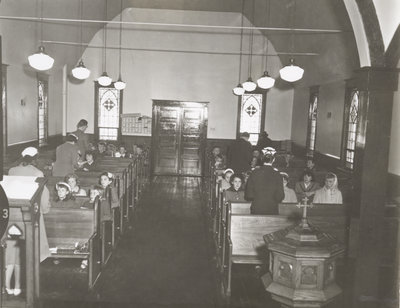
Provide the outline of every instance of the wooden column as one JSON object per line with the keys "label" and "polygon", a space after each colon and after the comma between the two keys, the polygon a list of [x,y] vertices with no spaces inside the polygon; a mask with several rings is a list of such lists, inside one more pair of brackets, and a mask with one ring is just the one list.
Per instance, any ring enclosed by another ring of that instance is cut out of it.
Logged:
{"label": "wooden column", "polygon": [[356,147],[354,171],[354,183],[355,193],[359,196],[355,199],[360,210],[360,225],[358,239],[358,253],[356,261],[353,307],[374,308],[379,306],[379,269],[380,265],[384,208],[386,196],[388,162],[393,100],[393,92],[397,90],[398,80],[398,70],[368,67],[356,71],[355,75],[354,84],[360,92],[360,110],[364,117],[359,126],[359,134]]}

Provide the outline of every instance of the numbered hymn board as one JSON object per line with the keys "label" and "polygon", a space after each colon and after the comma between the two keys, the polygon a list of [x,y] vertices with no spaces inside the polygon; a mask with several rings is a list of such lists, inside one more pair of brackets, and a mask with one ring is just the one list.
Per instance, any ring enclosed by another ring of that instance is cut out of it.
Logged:
{"label": "numbered hymn board", "polygon": [[143,116],[139,113],[132,113],[130,114],[123,114],[121,115],[122,121],[121,129],[122,135],[126,135],[145,136],[151,136],[152,118],[147,116]]}

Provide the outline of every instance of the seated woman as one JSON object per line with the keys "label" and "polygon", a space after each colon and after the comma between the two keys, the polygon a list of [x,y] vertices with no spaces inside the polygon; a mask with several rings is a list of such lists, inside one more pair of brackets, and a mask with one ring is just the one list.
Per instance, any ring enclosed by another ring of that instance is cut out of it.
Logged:
{"label": "seated woman", "polygon": [[320,188],[319,184],[315,182],[314,178],[314,174],[310,171],[306,170],[302,173],[301,181],[297,182],[295,186],[295,190],[297,197],[297,201],[302,203],[304,199],[307,198],[307,204],[309,204],[314,201],[313,200],[314,195],[316,191]]}
{"label": "seated woman", "polygon": [[226,190],[225,191],[225,200],[228,201],[245,202],[244,195],[244,191],[242,186],[243,182],[242,176],[238,174],[233,174],[230,178],[231,187]]}
{"label": "seated woman", "polygon": [[76,174],[69,174],[65,176],[64,181],[66,183],[70,186],[71,190],[71,194],[74,196],[87,196],[87,194],[85,190],[80,188],[79,184],[79,180]]}
{"label": "seated woman", "polygon": [[[99,183],[104,190],[104,198],[105,202],[101,202],[101,217],[102,215],[101,221],[112,220],[111,209],[119,207],[119,200],[118,195],[116,189],[113,185],[113,182],[114,176],[112,173],[108,172],[104,172],[100,175],[99,182]],[[106,201],[110,200],[111,204],[110,204]]]}
{"label": "seated woman", "polygon": [[95,163],[94,156],[95,158],[94,152],[90,151],[89,151],[85,153],[85,162],[82,166],[83,171],[90,171],[94,169],[95,167]]}
{"label": "seated woman", "polygon": [[314,198],[313,203],[320,203],[337,204],[341,204],[343,203],[341,191],[338,188],[338,183],[337,176],[333,173],[327,173],[325,179],[325,183],[324,187],[316,191],[315,194]]}
{"label": "seated woman", "polygon": [[261,166],[262,165],[261,160],[259,157],[253,156],[250,163],[251,171],[253,171],[257,166]]}
{"label": "seated woman", "polygon": [[232,169],[228,168],[223,173],[223,177],[221,181],[221,190],[225,190],[231,187],[230,180],[231,177],[234,172]]}
{"label": "seated woman", "polygon": [[103,197],[104,191],[103,187],[99,185],[96,185],[91,188],[89,193],[90,199],[84,203],[82,207],[80,208],[84,208],[93,209],[94,207],[94,203],[97,196],[99,196],[100,201]]}
{"label": "seated woman", "polygon": [[71,192],[71,188],[68,183],[62,182],[58,182],[55,187],[57,192],[57,196],[55,200],[55,205],[63,207],[75,207],[76,203],[75,204],[75,199]]}
{"label": "seated woman", "polygon": [[281,172],[280,174],[282,175],[283,181],[283,185],[285,197],[282,203],[297,203],[297,197],[295,191],[287,186],[287,185],[289,181],[289,176],[287,173]]}

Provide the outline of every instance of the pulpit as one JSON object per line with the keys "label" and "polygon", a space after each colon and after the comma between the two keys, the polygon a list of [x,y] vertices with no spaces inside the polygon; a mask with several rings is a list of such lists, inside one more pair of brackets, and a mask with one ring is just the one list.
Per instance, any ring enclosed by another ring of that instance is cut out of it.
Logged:
{"label": "pulpit", "polygon": [[[10,295],[2,295],[3,307],[25,307],[30,308],[34,307],[39,297],[39,280],[40,248],[39,233],[40,205],[41,194],[45,183],[44,179],[34,177],[14,176],[5,176],[0,183],[6,194],[9,202],[10,212],[7,230],[13,229],[17,229],[21,230],[20,242],[25,244],[21,251],[25,251],[25,255],[21,257],[21,262],[26,262],[20,266],[24,273],[21,273],[23,293],[18,296]],[[4,287],[4,281],[0,282]]]}
{"label": "pulpit", "polygon": [[262,279],[265,289],[270,293],[272,298],[280,303],[284,307],[322,307],[340,295],[342,291],[335,281],[336,271],[336,264],[338,257],[342,256],[344,252],[344,246],[337,241],[334,237],[320,231],[308,223],[307,216],[307,208],[311,205],[298,205],[303,207],[303,216],[300,223],[282,230],[265,235],[264,239],[270,254],[270,272],[263,276]]}

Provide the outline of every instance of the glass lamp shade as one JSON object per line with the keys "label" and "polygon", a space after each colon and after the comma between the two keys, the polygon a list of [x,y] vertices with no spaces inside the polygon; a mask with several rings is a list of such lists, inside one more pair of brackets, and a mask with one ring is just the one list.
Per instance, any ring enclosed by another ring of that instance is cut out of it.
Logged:
{"label": "glass lamp shade", "polygon": [[118,90],[122,90],[125,89],[126,85],[126,83],[120,79],[122,78],[120,77],[117,82],[114,83],[114,87]]}
{"label": "glass lamp shade", "polygon": [[251,77],[249,77],[247,81],[243,83],[243,87],[247,92],[251,92],[255,90],[257,86],[255,82],[253,82]]}
{"label": "glass lamp shade", "polygon": [[44,71],[49,69],[52,68],[52,67],[54,63],[54,59],[45,53],[45,51],[44,46],[39,46],[39,51],[34,54],[30,55],[28,58],[29,65],[35,69],[40,71]]}
{"label": "glass lamp shade", "polygon": [[77,66],[73,69],[72,70],[72,75],[76,78],[80,80],[82,80],[87,79],[90,75],[90,70],[85,67],[83,61],[81,60]]}
{"label": "glass lamp shade", "polygon": [[273,87],[275,83],[275,79],[269,76],[268,72],[264,72],[264,75],[257,80],[257,86],[263,89],[269,89]]}
{"label": "glass lamp shade", "polygon": [[102,72],[104,73],[99,77],[97,81],[98,81],[98,83],[102,86],[109,86],[111,84],[112,80],[107,74],[106,72]]}
{"label": "glass lamp shade", "polygon": [[291,59],[289,65],[286,66],[280,70],[280,75],[283,80],[290,82],[294,82],[299,80],[303,77],[304,69],[300,68],[300,67],[295,65],[293,59]]}
{"label": "glass lamp shade", "polygon": [[233,87],[233,91],[234,95],[239,96],[243,95],[245,92],[245,91],[240,83],[234,88]]}

